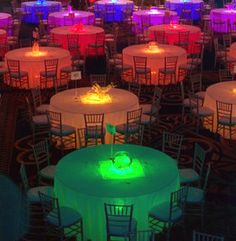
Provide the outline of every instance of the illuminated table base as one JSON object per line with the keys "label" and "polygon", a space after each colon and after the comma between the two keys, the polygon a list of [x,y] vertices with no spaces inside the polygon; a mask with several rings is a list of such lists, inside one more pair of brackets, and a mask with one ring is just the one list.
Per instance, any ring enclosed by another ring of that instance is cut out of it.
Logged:
{"label": "illuminated table base", "polygon": [[60,204],[71,207],[80,212],[83,218],[84,230],[84,240],[89,240],[97,241],[106,240],[106,231],[105,222],[104,203],[121,204],[134,204],[134,210],[133,216],[137,220],[138,230],[144,230],[148,229],[148,211],[155,205],[169,201],[170,193],[179,188],[179,175],[176,161],[162,152],[148,147],[132,145],[114,145],[114,154],[120,151],[128,152],[130,156],[134,159],[134,166],[130,166],[131,169],[118,170],[113,167],[110,159],[111,153],[111,145],[98,145],[100,146],[85,148],[71,153],[60,160],[57,166],[54,184],[56,195],[59,199]]}

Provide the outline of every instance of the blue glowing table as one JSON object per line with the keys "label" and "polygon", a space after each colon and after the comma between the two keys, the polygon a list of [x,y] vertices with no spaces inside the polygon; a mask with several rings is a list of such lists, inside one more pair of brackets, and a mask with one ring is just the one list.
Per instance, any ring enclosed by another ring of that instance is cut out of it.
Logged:
{"label": "blue glowing table", "polygon": [[170,193],[179,188],[179,175],[176,161],[162,152],[148,147],[133,145],[114,145],[114,153],[121,151],[125,151],[129,153],[133,160],[131,166],[126,169],[122,170],[115,169],[110,158],[109,160],[111,145],[101,145],[94,147],[90,147],[75,151],[69,154],[60,160],[57,166],[55,180],[55,192],[59,200],[60,205],[65,205],[73,208],[77,210],[82,214],[84,222],[84,240],[90,239],[94,241],[106,240],[106,233],[104,207],[104,203],[125,204],[134,204],[134,216],[138,222],[138,230],[144,230],[148,228],[148,211],[155,205],[169,200]]}
{"label": "blue glowing table", "polygon": [[181,18],[183,9],[191,10],[191,12],[190,16],[187,16],[188,19],[195,21],[199,21],[200,19],[200,13],[201,5],[203,4],[203,0],[166,0],[165,5],[165,6],[171,10],[176,11],[179,17],[180,16]]}
{"label": "blue glowing table", "polygon": [[38,19],[37,13],[41,13],[44,15],[42,16],[43,20],[48,20],[48,15],[53,12],[57,12],[61,11],[62,6],[61,2],[53,1],[46,1],[42,2],[38,1],[30,1],[28,2],[23,2],[21,5],[22,8],[24,12],[28,13],[24,16],[23,21],[29,23],[38,23],[39,21],[39,17]]}

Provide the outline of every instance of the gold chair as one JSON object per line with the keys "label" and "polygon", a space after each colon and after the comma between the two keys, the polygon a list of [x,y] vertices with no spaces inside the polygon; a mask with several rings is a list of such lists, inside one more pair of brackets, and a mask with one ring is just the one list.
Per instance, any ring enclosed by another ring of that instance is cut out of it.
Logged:
{"label": "gold chair", "polygon": [[148,66],[147,68],[147,57],[133,56],[135,77],[135,81],[136,81],[141,84],[151,84],[151,70]]}

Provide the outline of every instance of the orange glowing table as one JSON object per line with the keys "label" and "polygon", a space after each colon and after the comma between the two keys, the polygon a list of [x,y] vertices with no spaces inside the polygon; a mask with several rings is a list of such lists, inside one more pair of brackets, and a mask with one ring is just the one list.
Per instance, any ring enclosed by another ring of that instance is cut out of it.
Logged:
{"label": "orange glowing table", "polygon": [[44,61],[44,60],[49,59],[58,59],[58,77],[61,68],[67,66],[71,64],[71,59],[70,52],[67,50],[61,48],[47,47],[40,47],[40,53],[37,57],[32,54],[32,48],[21,48],[13,50],[10,51],[6,53],[5,58],[6,63],[8,59],[13,60],[19,60],[20,62],[20,67],[22,71],[24,71],[28,72],[29,76],[30,89],[39,86],[40,84],[39,80],[40,72],[45,70]]}
{"label": "orange glowing table", "polygon": [[[153,51],[149,50],[148,45],[149,44],[142,44],[138,45],[133,45],[123,49],[123,58],[124,64],[132,65],[134,67],[133,55],[134,56],[147,57],[147,67],[151,68],[151,84],[155,85],[156,84],[164,84],[158,80],[158,69],[164,67],[164,63],[165,57],[176,56],[178,56],[177,69],[177,82],[178,80],[178,66],[182,64],[186,64],[187,62],[187,55],[186,51],[182,48],[177,46],[169,45],[158,45],[158,49],[157,51]],[[165,84],[170,84],[166,80]]]}

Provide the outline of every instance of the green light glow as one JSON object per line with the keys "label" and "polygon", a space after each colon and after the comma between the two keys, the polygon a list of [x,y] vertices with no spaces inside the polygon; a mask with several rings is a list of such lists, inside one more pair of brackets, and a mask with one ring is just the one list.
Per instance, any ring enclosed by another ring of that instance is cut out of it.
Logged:
{"label": "green light glow", "polygon": [[99,170],[104,180],[121,179],[130,179],[134,178],[141,177],[145,176],[143,168],[141,164],[138,159],[133,159],[131,165],[126,168],[122,169],[119,169],[114,165],[112,160],[111,159],[107,160],[101,161],[99,163]]}
{"label": "green light glow", "polygon": [[116,153],[113,160],[114,166],[118,169],[122,170],[123,169],[129,168],[129,167],[132,163],[132,159],[129,155],[128,152],[122,151],[120,151]]}

